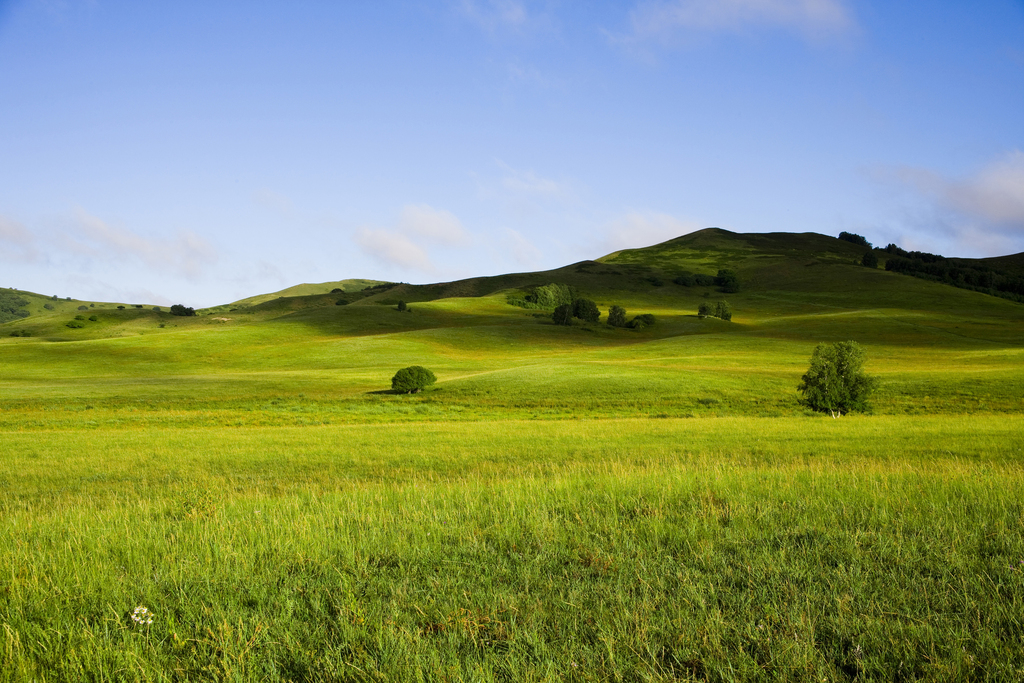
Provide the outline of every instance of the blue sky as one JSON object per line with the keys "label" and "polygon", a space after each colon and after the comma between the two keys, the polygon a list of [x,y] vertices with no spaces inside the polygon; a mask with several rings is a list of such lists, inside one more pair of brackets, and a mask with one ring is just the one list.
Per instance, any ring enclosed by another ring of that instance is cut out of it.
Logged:
{"label": "blue sky", "polygon": [[858,232],[874,242],[965,257],[1024,252],[1024,3],[992,1],[754,0],[646,0],[638,2],[486,0],[308,2],[0,0],[0,286],[93,300],[208,306],[296,284],[356,277],[419,282],[556,267],[628,247],[645,246],[711,225],[739,232]]}

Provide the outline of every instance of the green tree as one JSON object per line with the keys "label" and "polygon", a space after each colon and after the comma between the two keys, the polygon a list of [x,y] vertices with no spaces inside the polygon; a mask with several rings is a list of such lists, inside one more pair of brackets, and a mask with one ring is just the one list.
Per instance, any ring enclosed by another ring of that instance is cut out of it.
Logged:
{"label": "green tree", "polygon": [[864,253],[861,262],[862,265],[869,268],[878,268],[878,258],[872,251],[868,251]]}
{"label": "green tree", "polygon": [[555,324],[562,325],[571,325],[573,316],[573,306],[570,304],[562,304],[556,307],[552,315],[552,318]]}
{"label": "green tree", "polygon": [[397,306],[397,310],[400,311],[405,311],[407,310],[407,306],[406,302],[403,301],[405,300],[399,300]]}
{"label": "green tree", "polygon": [[877,379],[865,375],[862,369],[867,354],[860,345],[852,341],[832,343],[821,343],[813,350],[809,370],[802,377],[802,382],[797,387],[803,394],[801,403],[817,411],[830,413],[834,418],[853,411],[867,410],[867,400],[877,384]]}
{"label": "green tree", "polygon": [[600,316],[600,312],[595,302],[588,299],[576,299],[573,303],[573,317],[578,318],[591,323],[598,323]]}
{"label": "green tree", "polygon": [[731,321],[732,315],[731,309],[729,305],[726,301],[719,301],[716,305],[714,316],[726,321]]}
{"label": "green tree", "polygon": [[722,292],[731,293],[739,291],[739,283],[736,275],[732,270],[724,269],[720,269],[715,279],[715,284],[719,286]]}
{"label": "green tree", "polygon": [[613,305],[609,310],[607,324],[614,327],[624,327],[626,324],[626,310],[618,305]]}
{"label": "green tree", "polygon": [[[190,317],[196,315],[195,309],[191,307],[187,307],[180,304],[171,305],[170,311],[174,316]],[[136,307],[142,307],[137,305]]]}
{"label": "green tree", "polygon": [[428,386],[436,383],[436,377],[433,372],[428,369],[421,366],[412,366],[401,369],[397,372],[392,379],[392,390],[403,393],[416,393]]}
{"label": "green tree", "polygon": [[699,304],[697,312],[698,317],[702,318],[706,318],[712,315],[712,308],[710,304],[711,303],[703,302]]}

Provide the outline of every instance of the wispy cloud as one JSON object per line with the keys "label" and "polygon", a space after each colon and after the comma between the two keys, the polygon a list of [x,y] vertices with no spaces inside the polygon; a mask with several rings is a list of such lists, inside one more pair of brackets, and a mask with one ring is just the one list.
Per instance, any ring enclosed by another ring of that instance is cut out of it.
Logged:
{"label": "wispy cloud", "polygon": [[41,254],[37,248],[35,239],[31,232],[20,223],[4,216],[0,215],[0,259],[20,263],[40,261]]}
{"label": "wispy cloud", "polygon": [[616,40],[627,44],[653,40],[667,42],[686,34],[735,33],[768,28],[790,30],[816,40],[846,34],[855,29],[856,23],[844,0],[650,0],[639,4],[630,14],[631,33]]}
{"label": "wispy cloud", "polygon": [[370,228],[362,228],[357,233],[355,239],[360,248],[368,255],[387,265],[427,272],[437,271],[425,250],[404,235],[384,229]]}
{"label": "wispy cloud", "polygon": [[995,255],[1024,248],[1024,151],[1014,150],[987,165],[974,175],[963,178],[950,178],[929,169],[909,167],[882,170],[880,177],[884,183],[909,190],[916,209],[906,212],[901,222],[910,233],[904,239],[914,239],[913,233],[926,231],[945,240],[963,253]]}
{"label": "wispy cloud", "polygon": [[113,225],[79,208],[75,213],[75,218],[58,239],[58,246],[68,252],[97,261],[114,261],[122,259],[135,259],[153,269],[193,279],[199,277],[206,267],[217,261],[217,254],[210,244],[191,231],[179,231],[172,239],[152,239]]}
{"label": "wispy cloud", "polygon": [[470,241],[470,237],[457,217],[449,211],[434,208],[428,205],[409,205],[403,208],[397,226],[399,231],[407,235],[425,238],[433,242],[445,245],[454,246],[467,245]]}
{"label": "wispy cloud", "polygon": [[428,253],[428,247],[464,247],[472,243],[472,238],[455,215],[448,211],[423,204],[404,206],[393,228],[365,226],[358,230],[354,239],[364,253],[387,265],[436,274],[437,270]]}
{"label": "wispy cloud", "polygon": [[693,221],[684,221],[668,214],[653,212],[631,212],[612,221],[604,227],[602,239],[599,246],[607,252],[612,252],[627,248],[636,248],[652,245],[690,233],[703,227]]}
{"label": "wispy cloud", "polygon": [[531,16],[524,2],[517,0],[463,0],[457,5],[461,14],[486,30],[493,31],[499,28],[521,29],[531,21]]}
{"label": "wispy cloud", "polygon": [[510,256],[518,264],[525,267],[531,267],[540,263],[543,255],[540,249],[518,231],[507,227],[501,239],[502,246],[504,253]]}

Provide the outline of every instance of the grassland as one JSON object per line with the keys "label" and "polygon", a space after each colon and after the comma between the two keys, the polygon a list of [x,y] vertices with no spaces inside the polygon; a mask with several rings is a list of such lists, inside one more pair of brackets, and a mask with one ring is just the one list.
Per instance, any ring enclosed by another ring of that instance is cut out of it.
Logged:
{"label": "grassland", "polygon": [[[627,251],[553,271],[356,293],[345,307],[325,288],[257,297],[183,318],[128,304],[68,301],[27,294],[31,317],[0,326],[0,557],[0,680],[1016,680],[1024,677],[1024,305],[857,265],[857,247],[818,235],[743,236],[706,231],[645,250]],[[860,341],[881,384],[871,413],[834,420],[804,411],[794,389],[816,342],[843,339]],[[654,314],[659,322],[641,332],[586,324],[565,328],[505,302],[508,292],[551,281],[569,283],[601,305]],[[743,288],[734,295],[670,282],[679,270],[713,273],[724,266],[738,271]],[[440,377],[434,389],[409,397],[385,392],[395,369],[424,364]],[[732,323],[694,316],[698,303],[725,298],[734,308]],[[152,626],[133,626],[128,613],[143,604],[156,614]],[[77,314],[97,317],[78,330],[65,326]]]}

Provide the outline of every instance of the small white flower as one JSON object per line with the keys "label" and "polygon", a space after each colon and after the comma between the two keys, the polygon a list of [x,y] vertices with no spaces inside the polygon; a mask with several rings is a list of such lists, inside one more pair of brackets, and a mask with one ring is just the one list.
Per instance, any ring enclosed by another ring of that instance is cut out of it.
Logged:
{"label": "small white flower", "polygon": [[137,626],[151,625],[153,622],[153,615],[145,606],[140,606],[135,608],[131,615],[131,619]]}

